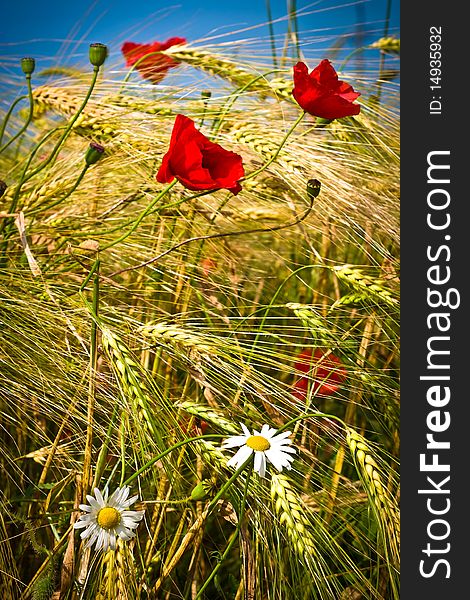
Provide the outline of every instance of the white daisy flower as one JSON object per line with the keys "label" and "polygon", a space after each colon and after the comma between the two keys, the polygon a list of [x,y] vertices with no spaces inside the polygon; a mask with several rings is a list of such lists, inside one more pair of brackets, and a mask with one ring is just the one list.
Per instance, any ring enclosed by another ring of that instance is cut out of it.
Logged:
{"label": "white daisy flower", "polygon": [[296,449],[287,446],[293,442],[287,437],[291,434],[290,430],[276,435],[277,430],[264,424],[260,432],[254,431],[252,435],[244,424],[240,424],[245,435],[233,436],[230,437],[222,443],[222,448],[231,448],[241,446],[236,453],[227,463],[228,466],[232,466],[239,468],[250,456],[254,451],[254,469],[261,477],[265,477],[267,460],[280,472],[283,468],[290,469],[291,465],[290,462],[295,458],[290,454],[296,454]]}
{"label": "white daisy flower", "polygon": [[74,525],[75,529],[85,528],[81,535],[82,540],[88,538],[86,547],[91,547],[96,541],[95,550],[108,550],[108,548],[115,549],[117,536],[126,541],[135,537],[134,529],[136,529],[144,515],[145,510],[131,511],[127,509],[138,499],[138,495],[128,498],[131,487],[125,486],[121,488],[117,488],[108,499],[108,489],[105,488],[103,495],[98,488],[94,489],[95,497],[89,495],[85,496],[90,504],[79,504],[80,509],[85,512]]}

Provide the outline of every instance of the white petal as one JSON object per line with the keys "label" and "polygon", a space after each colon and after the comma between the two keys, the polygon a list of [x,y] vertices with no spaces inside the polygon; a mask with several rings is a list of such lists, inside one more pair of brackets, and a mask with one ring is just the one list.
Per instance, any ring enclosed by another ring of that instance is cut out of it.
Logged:
{"label": "white petal", "polygon": [[248,428],[242,423],[240,423],[240,424],[245,435],[246,436],[251,436],[251,434]]}
{"label": "white petal", "polygon": [[80,511],[81,510],[85,512],[91,512],[93,510],[91,506],[84,504],[79,504]]}
{"label": "white petal", "polygon": [[[124,486],[121,491],[121,493],[119,497],[119,501],[120,503],[124,503],[129,502],[128,498],[130,493],[130,486]],[[136,499],[138,497],[137,495]]]}
{"label": "white petal", "polygon": [[120,507],[124,509],[125,508],[127,508],[134,503],[139,499],[139,495],[135,495],[130,498],[124,501],[120,502]]}
{"label": "white petal", "polygon": [[255,472],[260,473],[260,471],[262,467],[262,460],[264,455],[263,452],[255,451],[254,459],[254,463],[253,467]]}
{"label": "white petal", "polygon": [[[283,468],[289,464],[288,460],[286,460],[286,456],[281,453],[269,449],[266,453],[266,457],[280,473]],[[288,457],[291,458],[293,457]]]}
{"label": "white petal", "polygon": [[270,440],[273,438],[278,430],[274,428],[271,428],[269,425],[265,424],[262,428],[260,434],[261,435],[267,439]]}
{"label": "white petal", "polygon": [[122,518],[127,518],[134,519],[140,521],[143,517],[145,513],[145,511],[144,510],[136,511],[128,511],[126,510],[121,513]]}
{"label": "white petal", "polygon": [[99,535],[101,530],[98,526],[94,526],[96,527],[90,528],[81,533],[80,537],[83,539],[89,538],[88,542],[86,547],[91,547]]}
{"label": "white petal", "polygon": [[109,540],[109,533],[105,530],[101,529],[100,533],[96,542],[95,549],[97,551],[101,549],[106,550]]}
{"label": "white petal", "polygon": [[273,446],[273,448],[279,451],[286,453],[290,453],[295,454],[297,453],[297,449],[293,447],[280,446],[276,445],[277,446]]}
{"label": "white petal", "polygon": [[292,432],[290,431],[286,431],[288,432],[283,432],[276,435],[272,438],[273,443],[274,442],[278,442],[287,438],[291,435]]}
{"label": "white petal", "polygon": [[113,493],[108,500],[108,506],[115,507],[119,506],[120,504],[127,496],[129,492],[129,488],[130,487],[126,486],[123,488],[116,488],[116,489]]}
{"label": "white petal", "polygon": [[246,443],[247,436],[232,436],[224,441],[222,444],[223,449],[224,448],[230,448],[243,445]]}
{"label": "white petal", "polygon": [[93,524],[91,525],[89,525],[85,530],[80,533],[80,537],[81,539],[85,539],[91,535],[92,535],[95,530],[96,530],[96,526]]}
{"label": "white petal", "polygon": [[260,477],[265,477],[266,469],[266,458],[264,452],[255,452],[254,466],[254,470],[259,473]]}
{"label": "white petal", "polygon": [[135,533],[126,528],[121,524],[117,526],[116,531],[116,532],[120,538],[127,541],[135,537]]}
{"label": "white petal", "polygon": [[94,488],[94,491],[96,499],[99,504],[100,508],[101,507],[105,506],[106,502],[98,488]]}
{"label": "white petal", "polygon": [[88,501],[92,508],[94,508],[95,510],[99,510],[104,506],[98,502],[93,496],[89,495],[86,496],[86,497]]}
{"label": "white petal", "polygon": [[81,517],[78,521],[74,523],[73,527],[76,529],[80,529],[81,528],[86,527],[95,522],[96,521],[92,518],[88,518],[88,519]]}
{"label": "white petal", "polygon": [[253,449],[247,446],[242,446],[236,453],[227,463],[228,466],[233,466],[240,467],[249,457],[253,453]]}

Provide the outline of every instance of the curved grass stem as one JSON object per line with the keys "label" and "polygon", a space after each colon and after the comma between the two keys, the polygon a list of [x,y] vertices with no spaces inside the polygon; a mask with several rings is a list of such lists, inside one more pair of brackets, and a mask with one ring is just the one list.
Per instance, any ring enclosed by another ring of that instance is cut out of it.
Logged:
{"label": "curved grass stem", "polygon": [[32,120],[34,103],[32,94],[31,83],[31,76],[26,77],[28,88],[28,96],[21,96],[13,102],[4,119],[0,131],[0,145],[2,142],[4,133],[9,119],[14,109],[19,102],[25,98],[29,98],[30,104],[30,108],[28,117],[26,122],[23,126],[10,140],[0,147],[0,154],[14,141],[26,130]]}

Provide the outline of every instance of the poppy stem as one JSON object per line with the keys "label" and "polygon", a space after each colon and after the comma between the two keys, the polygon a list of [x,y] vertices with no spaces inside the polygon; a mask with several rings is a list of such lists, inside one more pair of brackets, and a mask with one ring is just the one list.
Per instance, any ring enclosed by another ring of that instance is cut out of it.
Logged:
{"label": "poppy stem", "polygon": [[[93,69],[93,73],[92,80],[89,86],[88,90],[82,103],[73,117],[67,125],[60,139],[56,144],[48,158],[35,169],[21,180],[18,186],[16,194],[18,194],[20,189],[23,184],[41,171],[52,162],[55,160],[58,154],[70,133],[75,123],[85,108],[92,94],[94,88],[96,84],[100,68],[95,66]],[[42,145],[42,141],[38,143]]]}
{"label": "poppy stem", "polygon": [[148,469],[157,462],[173,451],[180,447],[192,442],[201,440],[219,438],[226,437],[226,435],[220,434],[206,434],[208,435],[197,436],[183,440],[179,442],[168,448],[164,451],[149,461],[138,470],[135,472],[123,482],[123,485],[128,485],[136,478]]}
{"label": "poppy stem", "polygon": [[274,69],[257,76],[247,83],[233,92],[228,99],[225,105],[221,114],[214,121],[211,129],[212,139],[213,141],[216,138],[225,117],[241,94],[261,79],[265,79],[267,75],[270,75],[276,73],[285,73],[285,69]]}
{"label": "poppy stem", "polygon": [[[50,132],[44,136],[42,140],[37,143],[30,153],[29,158],[18,183],[12,200],[9,212],[13,214],[16,210],[22,186],[29,180],[43,170],[51,163],[53,164],[70,133],[75,123],[86,106],[96,84],[100,68],[99,66],[94,66],[92,80],[84,99],[78,110],[65,128],[60,138],[52,150],[48,158],[29,174],[27,171],[33,158],[41,145],[54,133],[59,130],[59,128]],[[6,257],[8,246],[8,239],[11,234],[11,222],[5,222],[2,228],[5,232],[3,243],[0,252],[0,267],[6,262]],[[31,107],[30,112],[32,116],[32,94],[30,97]]]}
{"label": "poppy stem", "polygon": [[[34,102],[32,93],[31,80],[31,75],[26,75],[26,79],[28,91],[29,105],[29,111],[28,116],[26,121],[19,131],[15,135],[11,137],[9,141],[4,144],[0,149],[0,154],[14,142],[27,128],[31,122],[33,116]],[[5,118],[2,128],[0,136],[0,144],[3,136],[7,121],[11,115],[11,113],[18,100],[20,100],[24,97],[22,97],[15,101],[12,105],[9,112]]]}
{"label": "poppy stem", "polygon": [[122,235],[117,239],[104,246],[102,249],[105,250],[111,247],[124,240],[129,236],[135,231],[146,216],[148,216],[152,209],[157,203],[162,198],[166,195],[169,190],[176,184],[177,180],[172,181],[166,188],[159,193],[133,223],[132,227],[127,232]]}
{"label": "poppy stem", "polygon": [[334,415],[326,413],[318,412],[310,412],[312,413],[307,412],[294,418],[287,422],[282,426],[278,429],[278,433],[285,431],[289,427],[298,421],[305,419],[312,418],[310,417],[324,418],[336,421],[343,426],[346,431],[347,429],[347,424],[340,418]]}
{"label": "poppy stem", "polygon": [[29,97],[25,95],[19,97],[13,102],[4,118],[2,125],[0,129],[0,143],[2,142],[7,123],[16,105],[21,101]]}
{"label": "poppy stem", "polygon": [[261,167],[240,180],[242,182],[252,178],[256,176],[262,172],[268,167],[276,160],[287,141],[290,136],[302,120],[306,113],[304,110],[299,116],[291,127],[285,135],[279,146],[276,151],[270,159]]}
{"label": "poppy stem", "polygon": [[42,211],[46,211],[60,204],[72,195],[72,194],[79,186],[89,167],[89,165],[85,164],[77,179],[74,184],[66,194],[62,197],[56,200],[48,205],[44,206],[39,205],[30,210],[25,210],[25,215],[30,216],[37,213]]}
{"label": "poppy stem", "polygon": [[112,278],[125,272],[140,269],[154,263],[176,250],[187,244],[197,241],[230,237],[258,233],[268,233],[292,227],[306,219],[312,210],[315,199],[315,196],[310,196],[310,203],[307,209],[298,217],[294,221],[284,224],[272,227],[264,228],[257,228],[243,231],[239,231],[211,234],[189,238],[178,243],[172,247],[151,259],[132,267],[128,267],[112,273],[107,276],[108,278]]}

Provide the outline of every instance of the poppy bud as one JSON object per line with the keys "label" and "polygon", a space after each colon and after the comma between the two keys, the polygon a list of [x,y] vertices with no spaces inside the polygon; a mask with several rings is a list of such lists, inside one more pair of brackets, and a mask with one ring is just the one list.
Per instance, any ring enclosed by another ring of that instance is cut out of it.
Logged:
{"label": "poppy bud", "polygon": [[321,183],[319,180],[315,179],[310,179],[307,183],[307,193],[310,199],[314,199],[315,198],[319,195],[321,187]]}
{"label": "poppy bud", "polygon": [[85,156],[85,160],[87,165],[89,166],[98,162],[103,155],[105,150],[103,146],[94,142],[91,142]]}
{"label": "poppy bud", "polygon": [[3,180],[0,180],[0,198],[3,196],[8,186],[7,185]]}
{"label": "poppy bud", "polygon": [[202,90],[201,93],[201,98],[202,100],[206,100],[210,99],[212,94],[210,90]]}
{"label": "poppy bud", "polygon": [[108,50],[107,46],[101,43],[94,43],[89,45],[89,59],[91,64],[96,67],[99,67],[103,65],[106,59],[108,54]]}
{"label": "poppy bud", "polygon": [[198,484],[195,487],[192,491],[190,497],[191,499],[196,501],[205,499],[212,488],[212,483],[208,480],[204,479]]}
{"label": "poppy bud", "polygon": [[29,76],[34,72],[35,68],[35,59],[31,57],[25,57],[21,59],[21,66],[23,73],[27,76]]}

